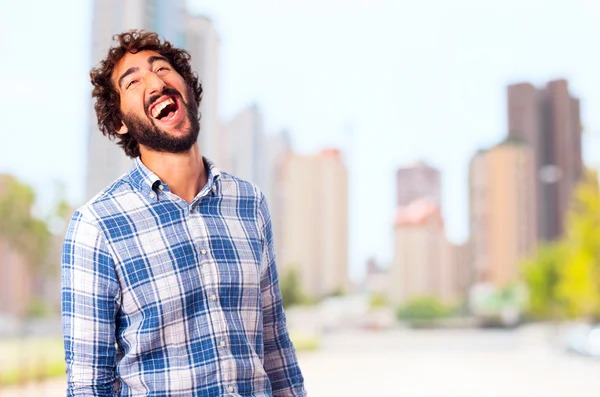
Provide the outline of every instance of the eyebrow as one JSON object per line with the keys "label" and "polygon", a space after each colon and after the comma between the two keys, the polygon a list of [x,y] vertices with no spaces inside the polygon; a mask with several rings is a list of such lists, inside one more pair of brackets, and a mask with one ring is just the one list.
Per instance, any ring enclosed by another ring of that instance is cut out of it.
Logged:
{"label": "eyebrow", "polygon": [[119,87],[122,88],[122,83],[125,78],[129,75],[135,72],[139,71],[139,67],[132,67],[128,69],[124,72],[119,79],[118,82]]}
{"label": "eyebrow", "polygon": [[161,56],[151,56],[148,58],[148,62],[151,66],[154,62],[160,61],[164,61],[168,63],[168,61],[165,57]]}

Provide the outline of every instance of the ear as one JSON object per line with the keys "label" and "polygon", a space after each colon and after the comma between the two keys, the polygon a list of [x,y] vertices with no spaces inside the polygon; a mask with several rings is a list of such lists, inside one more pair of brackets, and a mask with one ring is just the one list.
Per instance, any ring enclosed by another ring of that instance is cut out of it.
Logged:
{"label": "ear", "polygon": [[126,134],[128,133],[128,129],[126,125],[122,122],[122,124],[120,128],[116,131],[117,134],[122,135]]}

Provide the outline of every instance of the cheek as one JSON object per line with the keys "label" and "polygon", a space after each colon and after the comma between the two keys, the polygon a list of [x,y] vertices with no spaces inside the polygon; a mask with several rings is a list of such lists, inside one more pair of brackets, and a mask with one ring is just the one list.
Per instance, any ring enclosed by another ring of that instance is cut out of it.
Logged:
{"label": "cheek", "polygon": [[183,78],[179,78],[177,82],[177,88],[179,92],[183,95],[186,100],[186,101],[193,98],[189,98],[190,94],[194,93],[193,92],[190,87]]}
{"label": "cheek", "polygon": [[121,108],[125,113],[129,113],[139,115],[145,115],[145,105],[143,101],[139,99],[135,98],[137,99],[129,99],[125,101],[125,102],[121,104]]}

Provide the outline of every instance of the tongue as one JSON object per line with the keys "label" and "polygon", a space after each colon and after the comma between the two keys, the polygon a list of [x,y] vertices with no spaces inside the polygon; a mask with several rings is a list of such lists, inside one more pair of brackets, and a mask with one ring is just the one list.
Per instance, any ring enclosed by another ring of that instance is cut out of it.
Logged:
{"label": "tongue", "polygon": [[175,111],[171,111],[166,115],[160,118],[160,120],[165,121],[167,121],[171,119],[175,115]]}

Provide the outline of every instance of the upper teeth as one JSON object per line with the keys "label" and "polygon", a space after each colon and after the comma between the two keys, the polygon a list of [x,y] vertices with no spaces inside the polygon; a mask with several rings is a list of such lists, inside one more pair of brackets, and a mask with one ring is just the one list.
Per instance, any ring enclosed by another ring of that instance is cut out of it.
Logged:
{"label": "upper teeth", "polygon": [[152,110],[152,117],[157,118],[161,111],[167,106],[175,103],[172,98],[168,98],[155,106]]}

